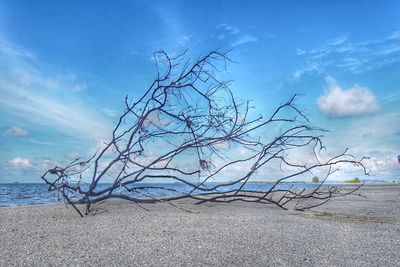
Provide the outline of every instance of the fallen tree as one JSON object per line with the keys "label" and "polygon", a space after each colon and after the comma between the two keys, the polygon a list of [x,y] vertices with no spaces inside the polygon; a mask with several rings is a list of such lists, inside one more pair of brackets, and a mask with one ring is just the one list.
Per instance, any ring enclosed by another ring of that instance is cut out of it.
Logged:
{"label": "fallen tree", "polygon": [[[85,215],[91,212],[93,204],[107,199],[116,198],[128,200],[138,203],[145,202],[170,201],[189,197],[198,203],[243,201],[273,204],[285,209],[290,208],[303,210],[319,206],[336,197],[354,193],[359,187],[348,190],[340,186],[325,186],[326,179],[343,165],[358,167],[367,175],[366,170],[362,162],[364,158],[356,159],[349,154],[347,149],[341,153],[322,160],[319,152],[324,148],[321,140],[324,130],[311,125],[306,115],[295,105],[296,96],[281,104],[269,116],[255,115],[249,103],[236,99],[230,88],[230,82],[219,79],[221,71],[230,60],[225,52],[213,51],[193,62],[185,59],[185,53],[172,57],[161,51],[154,55],[158,72],[156,78],[142,96],[136,102],[125,98],[125,110],[116,123],[109,142],[105,143],[94,156],[87,160],[77,159],[65,166],[50,169],[41,177],[49,186],[49,191],[56,191],[83,216],[75,204],[86,204]],[[317,171],[325,171],[325,178],[312,186],[289,183],[295,179]],[[293,156],[303,149],[312,149],[312,158],[305,162]],[[252,182],[273,174],[275,179],[263,187]],[[174,182],[175,186],[167,186],[166,183]]]}

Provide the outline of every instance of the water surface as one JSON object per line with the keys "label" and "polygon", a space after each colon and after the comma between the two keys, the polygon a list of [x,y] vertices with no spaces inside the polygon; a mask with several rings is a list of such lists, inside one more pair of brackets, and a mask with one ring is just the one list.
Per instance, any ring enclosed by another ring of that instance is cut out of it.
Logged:
{"label": "water surface", "polygon": [[[62,198],[58,196],[57,192],[48,192],[48,185],[40,183],[11,183],[9,184],[0,184],[0,206],[14,206],[40,204],[50,204],[61,203],[63,202]],[[164,196],[170,196],[184,194],[190,192],[192,188],[184,184],[178,183],[166,183],[162,184],[152,183],[153,184],[145,183],[147,184],[141,183],[131,187],[138,187],[149,186],[154,188],[143,190],[139,190],[135,193],[135,197],[146,198],[150,196],[155,196],[159,197]],[[248,183],[242,188],[248,190],[267,190],[271,188],[272,184],[266,184]],[[317,185],[307,184],[283,184],[278,186],[278,189],[313,187]],[[240,188],[240,184],[228,186],[221,188],[214,192],[222,192]],[[108,187],[112,184],[98,184],[98,190],[100,190]],[[215,186],[215,183],[209,183],[204,186],[209,188]],[[115,192],[127,193],[125,189],[116,189]],[[202,193],[199,189],[193,192],[193,194],[197,194]],[[83,184],[83,188],[88,187]],[[158,187],[162,187],[166,189],[156,188]]]}

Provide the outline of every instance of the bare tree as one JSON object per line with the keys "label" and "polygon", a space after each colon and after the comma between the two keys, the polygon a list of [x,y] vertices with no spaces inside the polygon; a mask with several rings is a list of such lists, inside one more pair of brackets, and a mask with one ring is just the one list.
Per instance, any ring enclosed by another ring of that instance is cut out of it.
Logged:
{"label": "bare tree", "polygon": [[[117,198],[138,202],[171,201],[189,197],[198,203],[243,201],[275,204],[283,209],[292,208],[302,210],[321,205],[336,197],[354,193],[358,188],[347,190],[340,186],[325,186],[325,179],[343,165],[352,165],[367,173],[361,159],[357,160],[349,154],[347,149],[342,153],[323,160],[319,152],[324,148],[321,139],[324,130],[311,125],[305,114],[295,104],[296,96],[281,104],[267,117],[260,115],[255,116],[249,102],[237,100],[230,89],[230,82],[220,79],[230,60],[225,52],[213,51],[193,62],[184,53],[171,57],[161,50],[154,55],[158,72],[156,78],[139,100],[133,102],[125,97],[125,110],[116,123],[110,141],[104,144],[93,157],[85,161],[78,159],[63,167],[56,167],[47,171],[41,178],[49,185],[49,191],[59,191],[67,203],[71,205],[82,215],[75,204],[86,204],[86,214],[90,213],[92,204],[111,198]],[[318,170],[327,173],[317,185],[310,186],[287,183],[296,178],[311,174]],[[274,181],[265,188],[251,183],[260,176],[276,175]],[[304,149],[312,149],[312,159],[303,162],[294,156]],[[183,186],[167,187],[163,182],[178,182]],[[165,194],[153,194],[156,190]],[[86,185],[81,181],[90,181]]]}

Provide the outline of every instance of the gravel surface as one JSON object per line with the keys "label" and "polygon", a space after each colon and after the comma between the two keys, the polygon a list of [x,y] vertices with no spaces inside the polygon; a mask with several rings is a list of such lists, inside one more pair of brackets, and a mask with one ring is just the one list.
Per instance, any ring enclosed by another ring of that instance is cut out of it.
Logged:
{"label": "gravel surface", "polygon": [[[400,266],[400,189],[398,185],[364,186],[359,192],[365,197],[350,196],[338,198],[315,210],[303,212],[285,211],[270,205],[239,203],[194,205],[187,201],[174,202],[181,210],[168,204],[147,204],[143,206],[147,211],[135,204],[114,202],[103,204],[97,215],[80,218],[74,210],[61,205],[46,206],[0,207],[0,266],[47,266],[51,265],[88,266],[231,266]],[[190,213],[181,209],[188,209]]]}

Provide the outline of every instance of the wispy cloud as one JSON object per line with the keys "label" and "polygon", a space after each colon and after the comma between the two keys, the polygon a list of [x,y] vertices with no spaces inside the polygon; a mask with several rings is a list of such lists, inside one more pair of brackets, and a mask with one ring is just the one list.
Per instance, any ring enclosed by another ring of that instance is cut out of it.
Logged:
{"label": "wispy cloud", "polygon": [[393,32],[388,38],[389,39],[400,39],[400,31],[395,31],[397,32]]}
{"label": "wispy cloud", "polygon": [[345,51],[342,47],[344,43],[348,40],[348,36],[343,36],[341,37],[326,41],[314,49],[313,49],[307,53],[311,54],[314,58],[321,58],[326,56],[334,52],[340,52],[338,53]]}
{"label": "wispy cloud", "polygon": [[219,35],[218,34],[218,39],[222,40],[226,38],[228,34],[229,35],[235,35],[239,33],[241,31],[236,27],[226,23],[224,23],[216,26],[217,29],[221,31]]}
{"label": "wispy cloud", "polygon": [[192,37],[187,35],[183,35],[179,37],[178,41],[178,45],[183,46],[181,47],[186,47],[188,44],[191,38]]}
{"label": "wispy cloud", "polygon": [[374,40],[368,40],[361,42],[352,42],[349,36],[343,36],[323,42],[323,43],[312,49],[296,48],[296,54],[305,60],[302,67],[295,70],[293,74],[294,78],[300,78],[299,73],[306,74],[315,74],[314,69],[308,67],[308,66],[317,64],[321,66],[325,69],[331,69],[333,68],[346,70],[356,74],[366,72],[386,66],[400,61],[400,32],[394,32],[385,38]]}
{"label": "wispy cloud", "polygon": [[[81,138],[92,138],[99,140],[106,137],[105,135],[109,132],[110,124],[92,108],[85,103],[79,93],[71,94],[71,91],[83,91],[85,87],[74,74],[60,74],[47,71],[46,68],[40,68],[43,64],[31,53],[6,41],[4,38],[0,38],[0,65],[3,71],[0,74],[0,109],[3,115],[11,116],[27,123],[33,123],[45,126],[49,129],[61,132],[68,135]],[[9,134],[23,134],[23,130],[15,128],[9,130]]]}
{"label": "wispy cloud", "polygon": [[296,55],[303,55],[307,53],[303,50],[299,48],[297,48],[296,51]]}
{"label": "wispy cloud", "polygon": [[197,42],[193,35],[188,31],[185,22],[184,24],[180,13],[171,5],[167,2],[160,1],[162,2],[155,4],[154,12],[155,10],[155,15],[159,18],[162,23],[160,28],[164,31],[166,38],[156,38],[157,47],[169,52],[170,53],[178,53],[181,49],[185,48],[185,49]]}
{"label": "wispy cloud", "polygon": [[377,100],[372,91],[365,87],[355,85],[351,88],[347,89],[342,89],[332,77],[327,77],[328,87],[329,85],[328,91],[323,95],[318,98],[317,103],[320,110],[325,114],[330,117],[336,118],[360,116],[376,114],[379,110],[379,104]]}
{"label": "wispy cloud", "polygon": [[28,130],[24,128],[13,125],[13,126],[9,127],[11,128],[6,129],[4,134],[7,136],[21,137],[29,135],[28,134]]}
{"label": "wispy cloud", "polygon": [[55,130],[60,131],[68,135],[83,137],[91,137],[95,139],[100,139],[110,132],[110,128],[106,122],[95,111],[83,106],[77,105],[73,99],[60,99],[54,98],[44,95],[32,93],[24,88],[19,87],[9,83],[5,86],[0,88],[4,98],[0,99],[0,105],[5,108],[4,112],[23,120],[32,122],[48,126]]}
{"label": "wispy cloud", "polygon": [[222,41],[223,40],[227,43],[232,47],[234,47],[248,43],[254,42],[258,41],[258,38],[249,34],[244,33],[237,27],[227,23],[224,23],[216,25],[217,32],[215,35],[211,35]]}
{"label": "wispy cloud", "polygon": [[293,79],[296,80],[297,80],[301,79],[304,75],[317,74],[322,73],[325,67],[324,65],[318,62],[309,62],[301,68],[298,69],[294,71],[293,75]]}
{"label": "wispy cloud", "polygon": [[254,42],[258,41],[258,38],[248,35],[244,35],[240,37],[235,41],[236,42],[231,43],[231,47],[234,47],[248,43]]}
{"label": "wispy cloud", "polygon": [[382,101],[385,103],[392,103],[400,100],[400,91],[397,91],[397,92],[389,94],[382,98]]}

